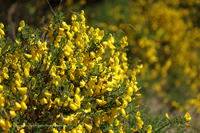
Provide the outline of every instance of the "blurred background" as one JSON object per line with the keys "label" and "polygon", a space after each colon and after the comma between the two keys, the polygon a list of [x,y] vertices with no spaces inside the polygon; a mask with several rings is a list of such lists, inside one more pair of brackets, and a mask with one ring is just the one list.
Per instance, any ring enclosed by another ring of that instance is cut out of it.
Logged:
{"label": "blurred background", "polygon": [[[140,91],[142,93],[143,97],[141,104],[145,106],[149,106],[151,110],[150,114],[155,114],[161,111],[168,113],[173,116],[178,115],[182,115],[187,111],[191,114],[192,118],[191,124],[192,124],[191,130],[196,132],[200,131],[200,76],[200,0],[115,0],[47,0],[7,0],[5,1],[0,1],[0,22],[3,22],[7,30],[6,33],[8,38],[15,40],[18,26],[20,21],[23,20],[30,26],[41,29],[48,26],[50,20],[54,12],[62,11],[65,15],[66,22],[70,24],[70,21],[72,13],[80,13],[83,9],[85,12],[85,16],[87,20],[86,24],[95,28],[99,27],[99,28],[117,35],[128,37],[129,47],[127,54],[129,59],[130,69],[137,69],[137,67],[143,67],[137,76],[138,86],[142,88]],[[51,5],[52,9],[48,6]]]}

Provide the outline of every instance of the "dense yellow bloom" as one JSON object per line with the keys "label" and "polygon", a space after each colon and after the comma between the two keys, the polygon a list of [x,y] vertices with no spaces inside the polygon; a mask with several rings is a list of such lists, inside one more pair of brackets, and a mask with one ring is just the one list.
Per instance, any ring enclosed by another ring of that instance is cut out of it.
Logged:
{"label": "dense yellow bloom", "polygon": [[[128,113],[129,103],[133,101],[135,96],[140,96],[137,86],[136,77],[143,65],[138,66],[130,72],[128,69],[129,65],[127,55],[124,50],[125,46],[128,46],[127,37],[123,37],[121,41],[116,40],[112,34],[104,36],[104,31],[98,28],[94,29],[93,27],[86,26],[85,22],[84,11],[79,14],[72,14],[72,25],[68,25],[63,20],[59,20],[59,24],[56,24],[53,20],[46,30],[48,37],[44,39],[38,39],[38,35],[31,33],[26,44],[16,39],[17,47],[14,52],[9,52],[9,47],[5,56],[5,63],[0,63],[0,68],[3,68],[0,74],[0,90],[4,90],[0,95],[0,107],[9,111],[11,117],[14,118],[20,113],[21,118],[25,119],[29,122],[31,121],[40,124],[47,124],[43,122],[45,116],[45,120],[54,120],[65,124],[62,129],[55,124],[50,130],[54,133],[66,133],[65,129],[69,130],[74,133],[93,132],[102,133],[101,125],[110,126],[106,129],[109,133],[113,133],[114,129],[113,125],[119,127],[118,132],[126,132],[128,125],[123,123],[132,117]],[[5,132],[10,129],[12,123],[3,116],[0,119],[0,125]],[[140,117],[140,111],[137,111],[135,118],[137,121],[136,129],[130,129],[133,131],[142,130],[144,123]],[[4,89],[11,90],[16,97],[8,99],[7,93]],[[25,31],[28,29],[24,29],[25,21],[20,21],[19,33],[22,29]],[[25,122],[22,127],[16,128],[21,132],[25,132],[25,129],[29,130],[29,128],[24,128]],[[151,133],[153,128],[149,124],[146,132]],[[169,60],[166,66],[166,70],[172,65]],[[59,113],[54,115],[45,115],[44,112],[49,113]],[[29,34],[22,33],[24,38],[29,37]],[[148,54],[150,57],[154,51],[152,50]],[[118,117],[122,113],[124,120]],[[6,85],[4,81],[9,82],[9,86]],[[117,106],[110,103],[116,102]],[[14,109],[10,108],[15,105]],[[128,78],[131,74],[132,78]],[[20,92],[16,93],[16,89]],[[28,114],[30,113],[38,113],[36,114]],[[111,29],[117,29],[115,27]],[[155,61],[156,59],[150,59]],[[71,129],[70,125],[73,125]]]}

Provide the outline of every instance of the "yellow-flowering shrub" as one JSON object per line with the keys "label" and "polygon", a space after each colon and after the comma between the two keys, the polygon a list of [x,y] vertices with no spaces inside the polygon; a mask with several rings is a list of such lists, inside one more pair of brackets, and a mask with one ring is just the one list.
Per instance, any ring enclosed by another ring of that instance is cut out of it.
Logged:
{"label": "yellow-flowering shrub", "polygon": [[152,0],[124,1],[118,0],[114,2],[106,1],[91,13],[96,15],[92,19],[97,21],[91,21],[91,25],[101,27],[109,30],[118,34],[124,34],[128,36],[129,48],[128,57],[131,58],[129,64],[134,66],[139,60],[143,63],[143,68],[137,78],[140,85],[146,89],[143,89],[147,96],[153,92],[156,92],[157,96],[160,101],[168,106],[173,110],[177,109],[180,113],[187,111],[188,109],[195,108],[196,112],[200,113],[199,101],[200,97],[199,89],[200,85],[199,66],[199,49],[200,51],[199,42],[200,36],[199,21],[197,13],[199,9],[196,5],[199,4],[199,1],[183,0],[185,1],[175,0],[169,0],[165,1],[161,0]]}
{"label": "yellow-flowering shrub", "polygon": [[[142,110],[135,107],[133,103],[141,95],[138,90],[136,79],[136,70],[129,70],[125,50],[128,45],[126,36],[119,40],[114,38],[112,34],[105,33],[98,28],[89,27],[85,23],[84,11],[77,15],[73,14],[71,18],[73,23],[70,25],[63,21],[63,13],[55,14],[49,25],[43,34],[40,30],[34,30],[30,27],[22,20],[18,29],[19,34],[14,43],[4,38],[5,34],[3,25],[1,22],[0,37],[0,105],[0,132],[38,132],[69,133],[76,132],[80,133],[89,132],[98,132],[96,133],[109,132],[146,131],[150,132],[162,130],[162,121],[160,125],[150,125],[151,122],[143,122],[144,118],[141,114]],[[168,122],[168,124],[184,124],[191,119],[188,112],[184,118],[178,117]]]}

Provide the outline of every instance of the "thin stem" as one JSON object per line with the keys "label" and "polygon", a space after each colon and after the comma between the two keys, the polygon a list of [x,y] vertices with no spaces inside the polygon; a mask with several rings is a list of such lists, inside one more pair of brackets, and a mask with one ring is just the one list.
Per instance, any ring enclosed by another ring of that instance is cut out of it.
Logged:
{"label": "thin stem", "polygon": [[55,13],[52,8],[48,0],[45,1],[48,3],[48,4],[52,12],[55,14]]}

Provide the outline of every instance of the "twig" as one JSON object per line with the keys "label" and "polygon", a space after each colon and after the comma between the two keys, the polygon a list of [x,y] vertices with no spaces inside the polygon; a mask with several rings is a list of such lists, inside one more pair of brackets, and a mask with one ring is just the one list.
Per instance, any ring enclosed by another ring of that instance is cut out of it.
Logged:
{"label": "twig", "polygon": [[54,15],[55,13],[52,8],[48,0],[45,1],[48,3],[48,4],[50,8],[53,13]]}
{"label": "twig", "polygon": [[119,32],[119,31],[123,33],[123,34],[127,34],[122,30],[120,29],[116,31]]}
{"label": "twig", "polygon": [[130,26],[137,31],[135,27],[133,25],[129,24],[125,24],[125,25],[129,25]]}
{"label": "twig", "polygon": [[56,10],[57,13],[58,11],[58,10],[61,4],[62,0],[60,0],[60,2]]}

